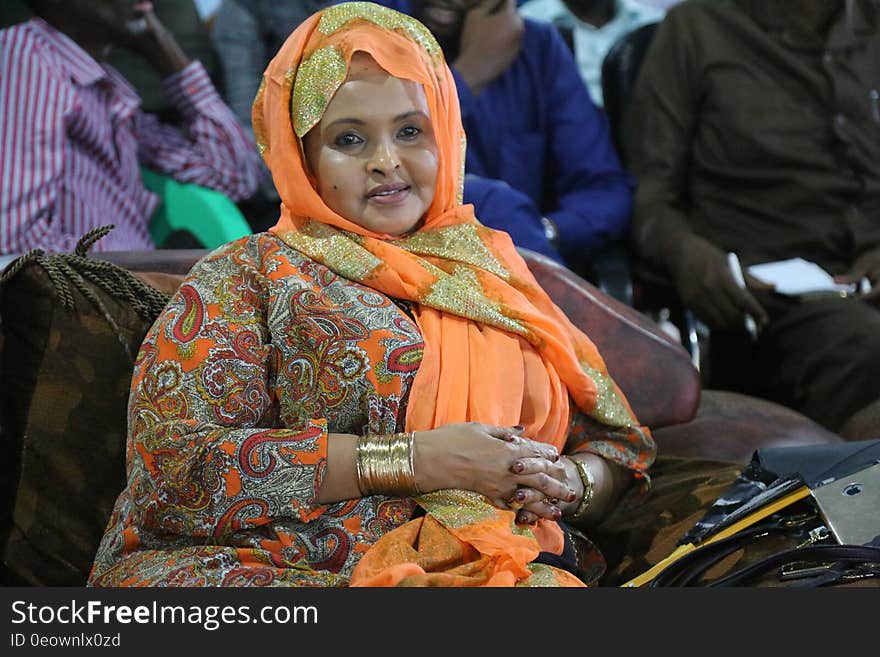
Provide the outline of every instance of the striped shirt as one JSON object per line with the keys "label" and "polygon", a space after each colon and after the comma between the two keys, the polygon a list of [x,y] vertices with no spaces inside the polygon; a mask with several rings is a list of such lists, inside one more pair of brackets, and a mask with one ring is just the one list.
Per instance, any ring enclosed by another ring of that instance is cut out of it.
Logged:
{"label": "striped shirt", "polygon": [[71,251],[84,232],[112,222],[117,227],[95,245],[96,250],[146,250],[155,248],[148,233],[148,222],[160,199],[143,187],[140,170],[142,166],[167,174],[182,182],[196,183],[222,192],[237,201],[255,192],[260,174],[259,157],[254,146],[220,98],[201,64],[196,61],[164,80],[166,92],[179,113],[181,123],[175,128],[140,110],[140,100],[134,88],[111,66],[95,61],[80,46],[39,18],[0,31],[0,254],[19,253],[38,247],[50,252]]}

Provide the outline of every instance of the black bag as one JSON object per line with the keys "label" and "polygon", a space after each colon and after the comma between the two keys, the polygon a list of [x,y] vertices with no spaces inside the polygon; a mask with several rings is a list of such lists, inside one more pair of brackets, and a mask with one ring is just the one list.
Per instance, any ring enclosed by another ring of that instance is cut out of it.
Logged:
{"label": "black bag", "polygon": [[748,585],[778,569],[778,580],[792,586],[825,586],[851,580],[880,576],[880,535],[862,545],[838,544],[824,523],[822,516],[809,492],[820,486],[866,469],[880,461],[880,439],[827,445],[770,448],[757,450],[745,471],[715,503],[700,521],[680,539],[678,546],[685,549],[696,546],[671,562],[649,581],[652,587],[701,585],[701,579],[708,569],[758,537],[770,534],[786,534],[796,538],[795,547],[777,552],[711,582],[707,586],[716,587]]}

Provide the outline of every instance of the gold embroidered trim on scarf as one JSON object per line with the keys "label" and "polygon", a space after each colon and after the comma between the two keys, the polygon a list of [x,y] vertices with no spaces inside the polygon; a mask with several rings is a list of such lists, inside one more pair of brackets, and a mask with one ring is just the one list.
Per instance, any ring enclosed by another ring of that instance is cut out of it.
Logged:
{"label": "gold embroidered trim on scarf", "polygon": [[347,72],[347,64],[343,55],[333,45],[318,49],[302,61],[298,71],[291,71],[295,76],[294,88],[291,103],[291,112],[295,135],[301,138],[320,121],[332,97],[345,80]]}
{"label": "gold embroidered trim on scarf", "polygon": [[593,368],[583,365],[583,369],[592,380],[596,388],[597,395],[595,408],[588,415],[601,421],[606,424],[617,427],[632,427],[634,423],[633,418],[621,400],[611,377]]}
{"label": "gold embroidered trim on scarf", "polygon": [[420,301],[425,305],[506,330],[529,339],[533,337],[526,327],[518,321],[507,316],[501,311],[501,305],[488,299],[483,292],[475,271],[466,265],[456,265],[450,275],[439,270],[438,280],[433,284],[430,292]]}
{"label": "gold embroidered trim on scarf", "polygon": [[444,526],[453,529],[469,526],[480,522],[496,520],[499,510],[484,496],[476,492],[456,489],[447,489],[420,495],[417,500],[421,506]]}
{"label": "gold embroidered trim on scarf", "polygon": [[485,245],[478,235],[478,227],[473,224],[459,224],[430,231],[420,231],[410,236],[392,241],[393,244],[409,252],[421,255],[435,256],[467,263],[490,272],[509,282],[510,274]]}
{"label": "gold embroidered trim on scarf", "polygon": [[405,31],[408,37],[420,45],[436,65],[442,54],[439,44],[428,29],[418,21],[406,15],[382,6],[367,2],[350,2],[336,5],[327,8],[322,15],[317,29],[323,34],[329,36],[343,27],[350,21],[360,18],[371,22],[383,28],[394,31],[399,30]]}
{"label": "gold embroidered trim on scarf", "polygon": [[313,221],[304,222],[300,232],[288,231],[279,235],[280,239],[296,250],[325,265],[338,274],[350,280],[363,281],[378,267],[383,264],[381,260],[361,246],[354,238],[359,237],[339,230],[329,225]]}
{"label": "gold embroidered trim on scarf", "polygon": [[[468,264],[456,265],[451,273],[445,272],[427,260],[420,259],[419,264],[436,279],[429,292],[421,298],[411,299],[426,306],[451,313],[506,330],[532,341],[534,337],[522,323],[504,314],[501,305],[486,298],[476,272]],[[381,260],[360,245],[364,241],[362,236],[311,220],[304,223],[299,232],[287,231],[278,235],[287,245],[323,264],[339,275],[354,281],[364,282],[376,268],[383,264]],[[450,256],[462,260],[471,258],[464,251]],[[500,272],[504,271],[496,259],[493,266]]]}
{"label": "gold embroidered trim on scarf", "polygon": [[[296,76],[291,104],[291,112],[295,134],[301,138],[318,123],[332,97],[344,81],[347,74],[347,64],[345,56],[335,47],[329,46],[317,50],[303,60],[297,72],[291,69],[291,77]],[[353,2],[331,6],[325,10],[318,24],[318,31],[327,36],[339,30],[352,20],[359,19],[367,20],[384,29],[403,31],[407,37],[416,42],[425,50],[435,65],[442,61],[442,53],[438,44],[429,30],[417,21],[406,15],[372,3],[362,2]]]}
{"label": "gold embroidered trim on scarf", "polygon": [[259,112],[252,112],[252,121],[257,148],[261,156],[264,156],[268,148],[262,108],[263,108],[262,99],[266,84],[266,77],[261,79],[255,99],[254,106],[259,108]]}
{"label": "gold embroidered trim on scarf", "polygon": [[517,583],[516,587],[559,587],[559,581],[554,569],[544,564],[536,563],[530,563],[526,566],[532,574],[528,578]]}

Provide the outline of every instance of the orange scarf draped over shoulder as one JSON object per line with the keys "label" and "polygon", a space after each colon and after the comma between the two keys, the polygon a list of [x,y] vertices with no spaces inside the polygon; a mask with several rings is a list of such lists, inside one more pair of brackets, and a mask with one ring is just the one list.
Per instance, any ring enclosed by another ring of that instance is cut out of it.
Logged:
{"label": "orange scarf draped over shoulder", "polygon": [[[475,218],[472,206],[461,203],[465,141],[455,83],[437,42],[421,23],[404,14],[367,2],[351,2],[322,9],[299,26],[269,64],[253,106],[253,123],[258,145],[282,200],[280,221],[270,230],[287,244],[343,276],[389,296],[414,302],[414,313],[425,343],[422,362],[412,385],[406,416],[406,431],[426,431],[452,422],[475,421],[501,426],[525,425],[525,435],[564,448],[571,418],[570,403],[602,423],[618,428],[638,425],[630,409],[609,375],[595,345],[565,317],[535,280],[507,234],[484,227]],[[301,138],[318,123],[335,92],[345,80],[349,59],[358,51],[367,52],[389,75],[421,83],[426,95],[438,151],[438,173],[434,198],[418,231],[401,238],[371,232],[333,212],[319,196],[304,160]],[[563,544],[557,524],[541,521],[536,531],[515,527],[513,512],[498,509],[480,496],[462,491],[438,491],[417,498],[429,514],[390,532],[367,551],[354,573],[351,585],[444,584],[513,585],[527,581],[537,570],[530,564],[541,549],[558,552]],[[453,542],[461,557],[459,567],[437,571],[425,549],[443,539]],[[563,572],[557,579],[570,584]]]}

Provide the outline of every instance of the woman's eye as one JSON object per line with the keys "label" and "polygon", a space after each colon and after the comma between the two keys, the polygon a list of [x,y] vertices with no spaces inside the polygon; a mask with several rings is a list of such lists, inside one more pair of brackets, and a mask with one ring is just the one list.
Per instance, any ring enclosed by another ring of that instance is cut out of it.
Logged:
{"label": "woman's eye", "polygon": [[414,139],[421,133],[420,129],[414,126],[406,126],[400,129],[398,134],[400,138],[407,139]]}
{"label": "woman's eye", "polygon": [[334,141],[335,146],[346,147],[353,146],[362,143],[363,140],[357,135],[353,133],[344,133],[338,136]]}

